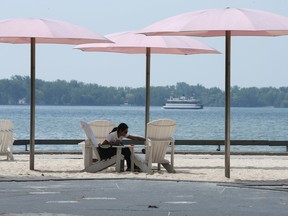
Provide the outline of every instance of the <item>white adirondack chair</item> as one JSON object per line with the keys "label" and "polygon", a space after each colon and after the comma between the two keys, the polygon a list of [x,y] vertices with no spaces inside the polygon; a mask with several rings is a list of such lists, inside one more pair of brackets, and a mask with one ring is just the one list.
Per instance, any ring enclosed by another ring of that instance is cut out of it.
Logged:
{"label": "white adirondack chair", "polygon": [[14,160],[13,153],[13,145],[14,141],[13,136],[13,131],[14,127],[11,121],[9,120],[0,120],[0,155],[5,155],[7,156],[7,160]]}
{"label": "white adirondack chair", "polygon": [[[106,138],[107,136],[115,126],[115,125],[112,121],[108,120],[95,120],[88,123],[97,141],[97,143],[94,147],[98,147],[98,144],[102,143]],[[92,151],[93,155],[93,159],[99,160],[98,156],[97,158],[97,153],[95,152],[95,148],[93,148]],[[85,142],[82,142],[78,144],[81,146],[82,152],[83,153],[84,153],[85,147]]]}
{"label": "white adirondack chair", "polygon": [[[99,137],[99,140],[104,140],[108,134],[113,128],[114,126],[113,122],[106,120],[97,120],[89,123],[87,123],[83,121],[80,122],[81,126],[85,133],[87,138],[84,142],[84,148],[82,147],[84,162],[84,171],[89,172],[97,172],[109,167],[110,166],[114,165],[116,162],[116,155],[108,159],[104,160],[102,160],[97,149],[99,143],[103,143],[98,141],[97,136]],[[96,156],[97,160],[94,164],[93,162],[92,151],[95,156]],[[106,134],[105,138],[104,134]]]}
{"label": "white adirondack chair", "polygon": [[[174,166],[174,142],[173,135],[176,128],[176,122],[172,120],[168,119],[161,119],[157,120],[147,123],[147,130],[145,150],[145,154],[135,154],[135,163],[142,171],[146,172],[150,172],[152,169],[152,164],[157,162],[159,171],[161,165],[170,173],[175,173]],[[171,161],[165,159],[166,154],[169,146],[171,146]]]}

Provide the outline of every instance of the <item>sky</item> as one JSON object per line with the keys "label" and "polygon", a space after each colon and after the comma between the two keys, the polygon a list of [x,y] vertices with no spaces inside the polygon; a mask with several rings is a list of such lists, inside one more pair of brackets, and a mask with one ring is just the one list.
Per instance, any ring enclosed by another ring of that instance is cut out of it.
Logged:
{"label": "sky", "polygon": [[[108,1],[88,0],[0,0],[1,5],[0,12],[0,19],[21,18],[43,18],[61,20],[81,26],[102,35],[123,31],[139,30],[153,23],[172,16],[192,11],[214,8],[221,8],[228,7],[257,9],[288,16],[288,0],[154,0],[112,0]],[[104,86],[125,87],[145,87],[145,54],[127,54],[92,52],[83,52],[79,50],[73,49],[74,45],[36,44],[36,78],[47,81],[64,80],[68,81],[75,80],[86,83],[91,83]],[[231,78],[231,85],[242,87],[287,87],[288,69],[287,49],[288,45],[288,35],[279,37],[232,37]],[[151,54],[151,86],[158,86],[175,85],[179,82],[185,82],[190,85],[200,84],[207,88],[217,87],[224,90],[225,86],[225,37],[213,37],[207,38],[195,37],[195,39],[201,41],[223,53],[221,54],[172,55],[164,54]],[[8,44],[0,43],[0,79],[8,79],[15,75],[30,76],[30,46],[26,44]]]}

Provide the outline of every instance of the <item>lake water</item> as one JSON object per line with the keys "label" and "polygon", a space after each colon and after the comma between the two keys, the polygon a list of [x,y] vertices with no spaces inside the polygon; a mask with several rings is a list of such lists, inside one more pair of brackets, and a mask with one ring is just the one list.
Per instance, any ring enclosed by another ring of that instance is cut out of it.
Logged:
{"label": "lake water", "polygon": [[[145,120],[145,107],[125,106],[36,106],[36,118],[35,139],[84,139],[85,137],[79,123],[81,120],[88,121],[99,119],[107,119],[112,121],[116,124],[123,122],[127,123],[129,127],[129,133],[144,136]],[[231,140],[288,140],[288,109],[282,108],[270,108],[231,108]],[[224,140],[225,109],[221,107],[205,107],[201,110],[165,110],[160,107],[150,107],[150,120],[154,120],[164,118],[169,118],[175,120],[177,124],[176,131],[173,138],[177,139],[206,140]],[[15,139],[29,139],[30,117],[30,106],[0,106],[0,119],[11,119],[14,125],[14,135]],[[178,147],[177,148],[189,149],[202,148],[208,149],[209,148],[215,149],[215,147],[192,147],[186,146]],[[285,147],[273,147],[273,150],[285,150]],[[252,150],[259,150],[259,147],[248,148]],[[80,148],[77,146],[70,146],[69,149]],[[241,147],[232,147],[238,149]]]}

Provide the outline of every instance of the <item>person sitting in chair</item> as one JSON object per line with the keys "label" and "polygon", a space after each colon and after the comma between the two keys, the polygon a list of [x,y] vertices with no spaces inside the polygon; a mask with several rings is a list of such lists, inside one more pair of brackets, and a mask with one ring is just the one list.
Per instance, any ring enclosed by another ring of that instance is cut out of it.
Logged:
{"label": "person sitting in chair", "polygon": [[[110,158],[115,155],[116,155],[116,148],[113,148],[113,146],[122,145],[122,142],[123,138],[127,138],[132,140],[141,141],[145,141],[145,138],[137,136],[130,135],[128,132],[128,125],[124,123],[120,123],[117,128],[116,126],[113,130],[109,133],[107,137],[99,147],[99,151],[101,158],[105,159]],[[122,156],[123,154],[126,161],[127,168],[126,171],[131,171],[131,152],[129,148],[128,147],[126,148],[122,148]],[[140,171],[139,167],[135,166],[134,170],[136,171]]]}

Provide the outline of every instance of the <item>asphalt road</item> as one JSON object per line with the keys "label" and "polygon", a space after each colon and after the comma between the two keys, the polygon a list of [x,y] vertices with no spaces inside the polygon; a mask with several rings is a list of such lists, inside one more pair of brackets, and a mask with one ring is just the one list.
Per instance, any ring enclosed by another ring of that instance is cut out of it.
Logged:
{"label": "asphalt road", "polygon": [[108,180],[72,180],[50,181],[0,181],[0,215],[32,215],[50,216],[59,215],[63,216],[70,215],[99,215],[108,216],[112,215],[123,216],[133,215],[142,216],[151,216],[158,215],[162,216],[209,215],[217,216],[230,215],[262,215],[260,216],[269,215],[288,215],[288,195],[287,190],[274,190],[271,186],[267,188],[255,185],[251,187],[240,184],[222,184],[212,183],[165,181],[137,180]]}

